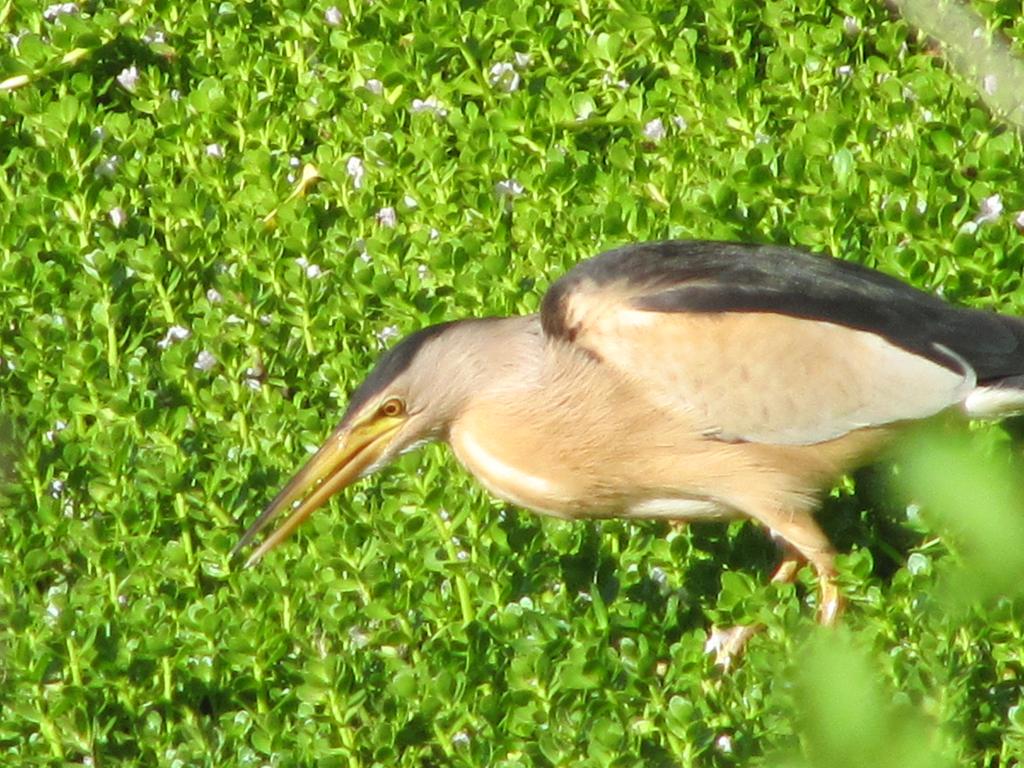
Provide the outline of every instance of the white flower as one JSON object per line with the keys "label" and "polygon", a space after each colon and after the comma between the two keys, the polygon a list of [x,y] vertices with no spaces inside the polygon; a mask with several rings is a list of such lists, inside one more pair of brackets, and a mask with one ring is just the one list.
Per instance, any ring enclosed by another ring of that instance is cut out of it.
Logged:
{"label": "white flower", "polygon": [[458,731],[452,738],[452,743],[455,748],[466,748],[470,743],[470,735],[465,731]]}
{"label": "white flower", "polygon": [[671,120],[673,124],[678,130],[683,131],[687,130],[688,124],[685,118],[679,115],[671,116]]}
{"label": "white flower", "polygon": [[362,159],[356,156],[353,156],[348,159],[346,166],[346,170],[349,176],[352,180],[353,188],[359,190],[362,186],[365,173],[365,168]]}
{"label": "white flower", "polygon": [[69,3],[56,3],[49,6],[43,11],[43,18],[48,21],[55,21],[59,16],[66,15],[74,15],[79,13],[79,6],[75,3],[67,2]]}
{"label": "white flower", "polygon": [[514,179],[506,179],[498,182],[495,186],[495,193],[499,198],[512,199],[521,196],[524,191],[524,186]]}
{"label": "white flower", "polygon": [[376,215],[377,222],[382,226],[388,228],[394,228],[397,224],[397,217],[395,209],[392,207],[384,207],[379,210]]}
{"label": "white flower", "polygon": [[493,65],[490,70],[489,79],[491,86],[499,90],[509,93],[516,91],[520,86],[522,79],[512,63],[504,62],[500,62]]}
{"label": "white flower", "polygon": [[[53,429],[49,430],[45,433],[45,439],[52,444],[56,439],[56,435],[66,429],[68,425],[65,421],[59,419],[55,421]],[[4,361],[0,358],[0,364]]]}
{"label": "white flower", "polygon": [[1024,209],[1017,214],[1015,218],[1014,223],[1017,229],[1024,232]]}
{"label": "white flower", "polygon": [[343,18],[340,10],[336,6],[332,6],[325,11],[324,16],[325,23],[326,23],[330,26],[339,26],[342,22]]}
{"label": "white flower", "polygon": [[359,251],[358,257],[365,263],[370,263],[372,259],[367,250],[366,244],[364,239],[360,238],[353,242],[353,247]]}
{"label": "white flower", "polygon": [[383,94],[383,83],[378,79],[372,78],[367,80],[364,87],[373,94],[378,95]]}
{"label": "white flower", "polygon": [[650,579],[662,589],[668,585],[668,577],[665,571],[661,567],[655,566],[650,569],[649,575]]}
{"label": "white flower", "polygon": [[850,77],[853,73],[853,67],[850,65],[840,65],[835,70],[838,77],[846,78]]}
{"label": "white flower", "polygon": [[161,349],[167,349],[173,344],[189,338],[191,334],[187,328],[178,325],[174,325],[169,328],[165,336],[157,345]]}
{"label": "white flower", "polygon": [[225,153],[223,147],[220,143],[210,143],[205,148],[206,155],[212,158],[219,159],[223,158]]}
{"label": "white flower", "polygon": [[727,754],[733,752],[733,746],[732,737],[728,734],[721,734],[716,740],[715,744],[719,751]]}
{"label": "white flower", "polygon": [[360,649],[368,645],[370,641],[369,635],[360,627],[352,627],[349,631],[349,638],[355,648]]}
{"label": "white flower", "polygon": [[931,562],[928,556],[920,552],[914,552],[909,555],[906,562],[907,570],[913,575],[929,574],[931,568]]}
{"label": "white flower", "polygon": [[127,220],[127,215],[123,209],[119,206],[110,210],[108,215],[113,226],[117,229],[119,229],[123,227]]}
{"label": "white flower", "polygon": [[531,54],[523,52],[516,52],[514,55],[514,63],[517,69],[526,69],[532,64],[532,58]]}
{"label": "white flower", "polygon": [[136,90],[140,76],[137,68],[134,64],[122,70],[116,77],[118,83],[127,91],[132,92]]}
{"label": "white flower", "polygon": [[302,268],[309,279],[316,279],[323,275],[322,268],[318,265],[310,263],[305,257],[300,257],[296,259],[296,263]]}
{"label": "white flower", "polygon": [[667,136],[663,121],[659,118],[655,118],[644,125],[643,134],[646,139],[653,142],[659,142]]}
{"label": "white flower", "polygon": [[415,198],[409,195],[405,195],[403,198],[403,203],[406,207],[410,209],[414,209],[418,207],[418,203]]}
{"label": "white flower", "polygon": [[399,335],[399,330],[397,325],[390,325],[378,330],[375,334],[381,346],[385,346],[387,342]]}
{"label": "white flower", "polygon": [[215,356],[207,350],[200,351],[194,363],[194,368],[203,372],[207,372],[213,369],[217,363]]}
{"label": "white flower", "polygon": [[843,22],[843,28],[845,33],[850,36],[855,36],[859,34],[861,30],[860,24],[856,18],[851,16],[845,16]]}
{"label": "white flower", "polygon": [[613,73],[609,72],[605,72],[602,76],[601,81],[603,85],[608,86],[613,85],[621,90],[626,90],[629,88],[630,84],[628,80],[624,79],[615,80]]}
{"label": "white flower", "polygon": [[206,296],[207,300],[212,304],[217,304],[221,303],[223,299],[221,293],[214,288],[207,289]]}
{"label": "white flower", "polygon": [[95,176],[101,178],[110,178],[115,175],[121,162],[121,158],[118,154],[107,157],[99,163],[94,171]]}
{"label": "white flower", "polygon": [[974,223],[981,224],[997,220],[1003,212],[1003,206],[1000,194],[994,194],[982,200],[980,205],[979,212],[974,219]]}
{"label": "white flower", "polygon": [[435,96],[431,95],[426,100],[418,99],[414,99],[411,106],[412,113],[430,113],[439,119],[445,118],[448,113],[448,109],[441,104]]}
{"label": "white flower", "polygon": [[990,73],[984,76],[983,81],[983,87],[986,93],[990,95],[994,94],[998,89],[998,80],[996,75]]}

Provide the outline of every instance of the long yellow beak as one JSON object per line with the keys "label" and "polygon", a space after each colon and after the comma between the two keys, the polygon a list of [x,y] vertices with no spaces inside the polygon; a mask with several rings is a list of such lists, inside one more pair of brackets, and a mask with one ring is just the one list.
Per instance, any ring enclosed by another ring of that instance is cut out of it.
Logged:
{"label": "long yellow beak", "polygon": [[258,533],[283,511],[296,505],[284,523],[267,538],[251,555],[246,562],[246,567],[254,565],[267,553],[283,541],[313,512],[324,505],[331,496],[351,484],[382,458],[404,419],[383,417],[352,427],[339,427],[316,453],[278,494],[243,535],[231,552],[232,557],[254,539]]}

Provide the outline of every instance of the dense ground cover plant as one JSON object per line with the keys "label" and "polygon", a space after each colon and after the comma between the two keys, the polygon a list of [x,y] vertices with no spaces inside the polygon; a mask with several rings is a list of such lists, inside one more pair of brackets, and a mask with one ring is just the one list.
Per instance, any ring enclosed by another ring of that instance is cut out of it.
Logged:
{"label": "dense ground cover plant", "polygon": [[[1021,141],[936,52],[882,5],[868,2],[453,2],[90,2],[52,5],[10,0],[0,5],[0,751],[6,764],[171,765],[742,765],[783,752],[816,765],[1011,764],[1023,747],[1019,521],[1007,428],[979,428],[950,448],[931,438],[894,469],[869,472],[836,490],[822,517],[841,549],[849,634],[805,644],[813,626],[808,590],[766,586],[773,548],[751,525],[674,530],[663,525],[543,521],[487,497],[435,447],[338,500],[256,570],[240,572],[226,557],[239,532],[340,414],[346,395],[394,336],[445,318],[534,311],[547,284],[578,260],[628,240],[706,236],[794,244],[861,261],[965,304],[1022,312]],[[702,650],[709,624],[753,620],[767,623],[740,669],[723,678]],[[977,3],[987,26],[1019,51],[1024,28],[1010,2]]]}

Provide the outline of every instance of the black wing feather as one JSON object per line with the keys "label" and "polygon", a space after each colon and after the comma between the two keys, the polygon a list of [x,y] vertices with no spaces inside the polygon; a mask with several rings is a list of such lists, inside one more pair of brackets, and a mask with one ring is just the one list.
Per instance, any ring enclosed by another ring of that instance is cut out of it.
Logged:
{"label": "black wing feather", "polygon": [[855,263],[819,256],[791,247],[703,241],[665,241],[626,246],[602,254],[577,266],[551,286],[542,303],[542,325],[547,336],[571,339],[576,335],[566,312],[568,299],[575,291],[625,284],[634,296],[632,303],[637,309],[673,313],[765,312],[833,323],[879,335],[895,345],[957,371],[963,367],[957,356],[974,367],[979,384],[1024,374],[1024,320],[955,306],[891,277]]}

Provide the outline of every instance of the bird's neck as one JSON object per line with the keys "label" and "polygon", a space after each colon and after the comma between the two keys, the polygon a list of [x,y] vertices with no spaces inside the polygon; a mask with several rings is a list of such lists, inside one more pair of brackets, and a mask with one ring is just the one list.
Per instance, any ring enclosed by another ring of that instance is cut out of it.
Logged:
{"label": "bird's neck", "polygon": [[442,432],[435,436],[445,440],[450,426],[477,401],[498,394],[524,390],[539,380],[544,364],[544,339],[537,314],[502,318],[470,319],[454,323],[444,332],[452,336],[442,359],[438,358],[436,367],[422,373],[431,380],[418,386],[444,392],[444,400],[436,405]]}

